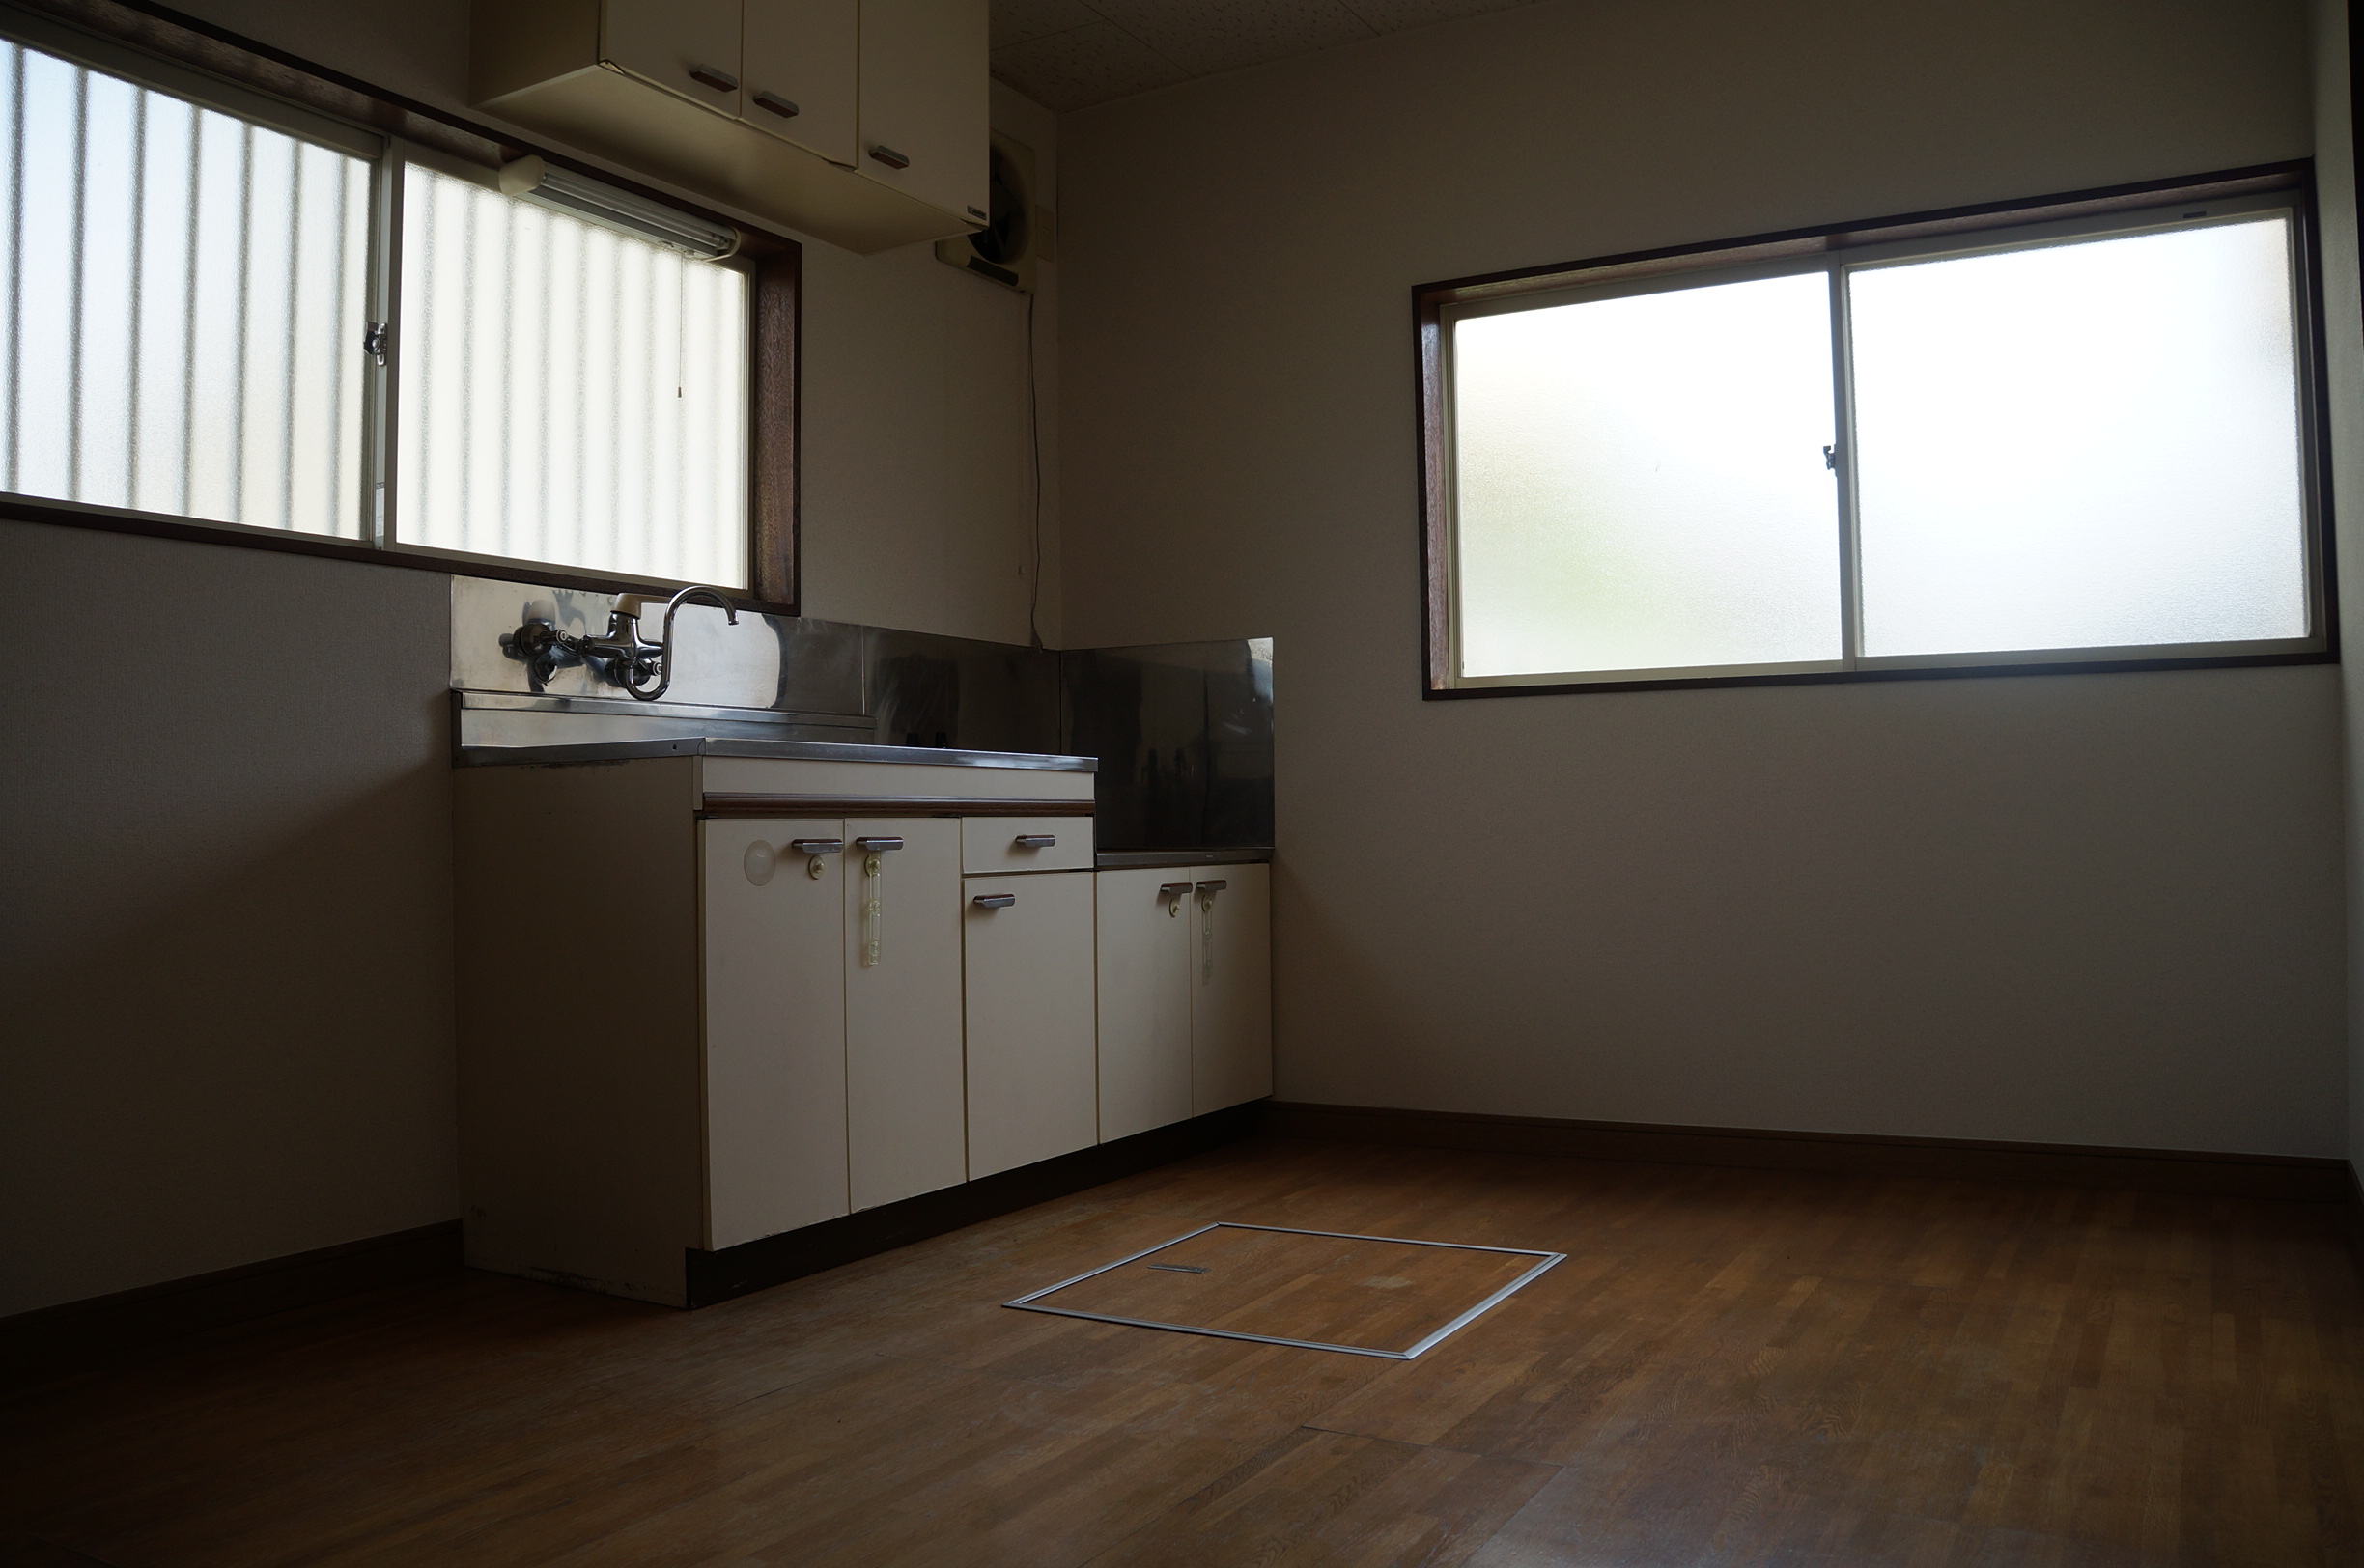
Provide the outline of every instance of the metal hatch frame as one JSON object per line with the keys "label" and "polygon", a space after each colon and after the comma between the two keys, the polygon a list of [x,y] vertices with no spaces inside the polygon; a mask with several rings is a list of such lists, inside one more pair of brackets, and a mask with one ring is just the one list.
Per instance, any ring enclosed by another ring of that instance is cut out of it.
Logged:
{"label": "metal hatch frame", "polygon": [[[1006,1307],[1106,1323],[1281,1346],[1358,1355],[1395,1360],[1411,1360],[1494,1307],[1566,1257],[1564,1253],[1536,1249],[1495,1246],[1218,1221],[1150,1246],[1002,1303]],[[1402,1351],[1315,1341],[1096,1313],[1038,1303],[1047,1296],[1209,1232],[1225,1228],[1531,1256],[1541,1261]]]}

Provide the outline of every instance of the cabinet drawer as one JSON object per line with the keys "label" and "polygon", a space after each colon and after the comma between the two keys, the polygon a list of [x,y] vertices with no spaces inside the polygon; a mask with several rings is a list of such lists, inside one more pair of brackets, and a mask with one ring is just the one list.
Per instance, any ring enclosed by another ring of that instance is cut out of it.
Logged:
{"label": "cabinet drawer", "polygon": [[[1093,819],[1084,816],[1030,817],[964,818],[962,825],[963,871],[970,875],[1043,871],[1090,869],[1094,863]],[[1052,839],[1050,844],[1026,842]]]}

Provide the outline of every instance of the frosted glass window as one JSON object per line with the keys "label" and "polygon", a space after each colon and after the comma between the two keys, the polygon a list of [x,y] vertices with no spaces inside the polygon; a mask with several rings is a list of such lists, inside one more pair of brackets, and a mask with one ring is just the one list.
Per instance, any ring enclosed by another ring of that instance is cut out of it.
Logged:
{"label": "frosted glass window", "polygon": [[1469,677],[1830,661],[1842,657],[1838,497],[1822,450],[1834,437],[1828,279],[1818,272],[1473,317],[1456,323],[1452,371],[1459,671]]}
{"label": "frosted glass window", "polygon": [[406,169],[402,260],[398,490],[401,538],[412,545],[555,563],[602,573],[746,586],[748,284],[745,273],[413,165]]}
{"label": "frosted glass window", "polygon": [[2249,641],[2305,637],[2309,607],[2289,219],[2277,213],[2245,221],[1854,270],[1848,276],[1855,396],[1864,653],[1869,656]]}
{"label": "frosted glass window", "polygon": [[371,172],[368,162],[14,43],[0,42],[0,177],[6,236],[0,290],[9,317],[0,355],[0,488],[10,492],[346,538],[362,534],[363,355]]}

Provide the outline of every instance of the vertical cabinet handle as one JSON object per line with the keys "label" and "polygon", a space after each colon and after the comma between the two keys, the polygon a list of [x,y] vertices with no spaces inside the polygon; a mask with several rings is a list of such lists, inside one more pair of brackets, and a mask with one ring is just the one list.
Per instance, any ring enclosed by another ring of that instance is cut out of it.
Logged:
{"label": "vertical cabinet handle", "polygon": [[870,150],[870,156],[889,168],[900,171],[908,168],[911,163],[910,157],[883,145],[874,145]]}
{"label": "vertical cabinet handle", "polygon": [[740,84],[737,77],[710,66],[700,64],[690,67],[689,74],[694,82],[718,92],[735,92]]}

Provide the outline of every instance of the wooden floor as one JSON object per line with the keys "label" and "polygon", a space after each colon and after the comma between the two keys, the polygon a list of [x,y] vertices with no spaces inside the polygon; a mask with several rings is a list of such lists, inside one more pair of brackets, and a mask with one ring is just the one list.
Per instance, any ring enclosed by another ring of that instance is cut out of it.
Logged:
{"label": "wooden floor", "polygon": [[[727,1304],[687,1314],[478,1274],[351,1300],[0,1404],[0,1539],[30,1562],[139,1568],[496,1564],[1061,1565],[1562,1564],[2272,1565],[2364,1563],[2364,1300],[2342,1212],[2330,1206],[1787,1174],[1276,1141],[1243,1145]],[[1567,1261],[1415,1362],[1241,1343],[1000,1309],[999,1302],[1215,1219],[1567,1251]]]}

